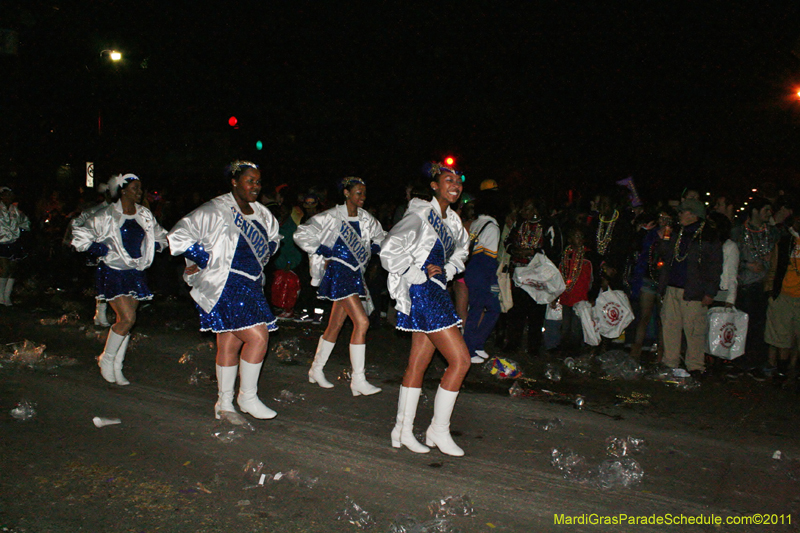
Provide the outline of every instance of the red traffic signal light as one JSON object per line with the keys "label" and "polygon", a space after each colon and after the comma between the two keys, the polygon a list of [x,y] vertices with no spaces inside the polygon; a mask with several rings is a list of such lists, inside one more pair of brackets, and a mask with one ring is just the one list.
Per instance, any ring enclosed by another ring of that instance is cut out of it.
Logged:
{"label": "red traffic signal light", "polygon": [[235,116],[231,116],[228,120],[228,124],[232,127],[237,127],[238,121],[238,120]]}

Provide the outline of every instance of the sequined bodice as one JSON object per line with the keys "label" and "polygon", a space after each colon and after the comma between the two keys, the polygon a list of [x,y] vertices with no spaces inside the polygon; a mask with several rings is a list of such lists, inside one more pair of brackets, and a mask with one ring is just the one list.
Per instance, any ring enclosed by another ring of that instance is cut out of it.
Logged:
{"label": "sequined bodice", "polygon": [[123,245],[130,258],[137,259],[142,257],[141,247],[145,236],[145,231],[132,216],[131,218],[126,218],[120,229],[121,236]]}

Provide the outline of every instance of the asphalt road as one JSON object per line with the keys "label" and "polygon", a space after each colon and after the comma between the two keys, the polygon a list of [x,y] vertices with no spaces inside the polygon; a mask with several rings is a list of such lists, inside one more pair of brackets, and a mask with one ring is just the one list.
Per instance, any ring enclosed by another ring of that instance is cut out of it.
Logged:
{"label": "asphalt road", "polygon": [[[344,380],[328,391],[306,382],[306,365],[323,326],[286,324],[273,338],[260,382],[260,397],[280,414],[272,421],[251,420],[254,432],[238,429],[231,443],[217,438],[235,427],[214,420],[213,350],[201,344],[211,339],[196,332],[196,319],[187,301],[164,301],[142,310],[126,366],[130,387],[105,384],[93,362],[103,343],[86,320],[66,326],[42,326],[39,321],[73,308],[87,316],[86,303],[61,297],[38,305],[3,310],[0,320],[2,344],[28,339],[47,346],[48,358],[29,367],[0,358],[0,526],[14,532],[72,532],[360,531],[359,526],[336,518],[354,501],[373,521],[370,531],[391,531],[409,516],[421,523],[433,519],[430,503],[467,495],[474,509],[470,516],[448,516],[449,531],[795,531],[800,512],[797,394],[743,377],[739,381],[710,380],[694,391],[680,390],[660,382],[605,380],[599,374],[565,374],[559,383],[542,378],[542,361],[524,361],[527,388],[541,393],[534,397],[511,398],[506,391],[512,385],[473,367],[457,404],[450,429],[467,456],[453,459],[435,450],[422,456],[388,445],[408,340],[387,327],[371,331],[368,338],[368,379],[384,389],[379,395],[353,398]],[[552,450],[570,448],[593,467],[609,459],[605,440],[611,436],[644,438],[647,446],[633,456],[644,472],[641,481],[630,487],[601,488],[566,478],[551,463]],[[569,521],[621,519],[621,515],[666,520],[720,517],[722,525],[584,524]],[[436,359],[426,378],[426,396],[416,417],[418,433],[431,419],[433,393],[444,362]],[[330,380],[346,369],[346,342],[340,342],[326,370]],[[9,412],[23,397],[35,403],[36,415],[26,422],[15,419]],[[264,485],[244,471],[249,460],[263,463]],[[96,429],[91,420],[96,416],[121,419],[121,423]],[[778,521],[777,526],[726,524],[727,520]],[[564,424],[548,431],[536,428],[539,421],[557,418]],[[275,348],[296,340],[291,362]],[[583,410],[564,399],[577,392],[586,398]],[[298,397],[294,403],[276,401],[283,389]],[[542,388],[560,394],[545,396]]]}

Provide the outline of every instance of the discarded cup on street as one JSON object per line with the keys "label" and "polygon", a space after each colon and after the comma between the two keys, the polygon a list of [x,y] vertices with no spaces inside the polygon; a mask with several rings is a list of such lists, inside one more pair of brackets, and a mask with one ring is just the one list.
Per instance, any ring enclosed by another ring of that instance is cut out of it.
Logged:
{"label": "discarded cup on street", "polygon": [[282,390],[279,397],[275,398],[275,401],[278,402],[288,404],[292,404],[296,402],[305,400],[305,394],[295,394],[287,390]]}
{"label": "discarded cup on street", "polygon": [[581,395],[577,395],[574,401],[575,408],[579,409],[577,410],[582,410],[584,406],[585,402],[585,398]]}
{"label": "discarded cup on street", "polygon": [[611,436],[606,439],[606,449],[608,454],[617,457],[623,457],[630,454],[642,452],[645,446],[645,442],[644,439],[629,436],[625,438]]}
{"label": "discarded cup on street", "polygon": [[17,420],[26,421],[31,419],[36,416],[35,404],[26,399],[23,399],[18,402],[17,406],[10,411],[11,416]]}
{"label": "discarded cup on street", "polygon": [[121,424],[121,420],[116,418],[93,417],[93,422],[96,427],[99,428],[111,425]]}

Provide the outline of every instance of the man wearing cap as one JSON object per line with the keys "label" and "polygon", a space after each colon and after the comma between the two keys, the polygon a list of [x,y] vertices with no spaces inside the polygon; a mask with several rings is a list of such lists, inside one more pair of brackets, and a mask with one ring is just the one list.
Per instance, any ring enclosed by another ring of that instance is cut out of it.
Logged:
{"label": "man wearing cap", "polygon": [[662,361],[667,367],[676,368],[680,365],[682,333],[686,338],[685,367],[696,379],[704,374],[707,318],[707,310],[719,289],[720,278],[722,271],[722,247],[715,233],[705,222],[705,206],[699,200],[691,198],[683,201],[678,208],[679,229],[672,232],[670,240],[661,242],[660,254],[663,264],[659,278],[660,291],[663,296],[662,315],[664,342],[664,355]]}

